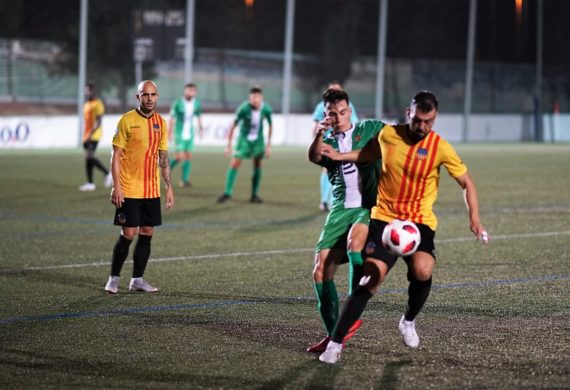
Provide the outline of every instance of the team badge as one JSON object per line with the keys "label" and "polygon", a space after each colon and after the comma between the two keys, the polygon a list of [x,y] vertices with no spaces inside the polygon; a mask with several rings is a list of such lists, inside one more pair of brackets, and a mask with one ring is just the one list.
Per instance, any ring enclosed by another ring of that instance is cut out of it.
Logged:
{"label": "team badge", "polygon": [[376,245],[373,241],[367,243],[365,249],[365,253],[369,255],[373,254],[376,247]]}
{"label": "team badge", "polygon": [[356,135],[355,137],[355,141],[357,142],[361,141],[361,137],[362,139],[361,135]]}
{"label": "team badge", "polygon": [[160,130],[160,125],[156,124],[153,124],[153,130],[157,132],[161,131]]}
{"label": "team badge", "polygon": [[425,148],[419,148],[416,154],[416,158],[419,160],[423,160],[427,159],[428,155],[428,150]]}

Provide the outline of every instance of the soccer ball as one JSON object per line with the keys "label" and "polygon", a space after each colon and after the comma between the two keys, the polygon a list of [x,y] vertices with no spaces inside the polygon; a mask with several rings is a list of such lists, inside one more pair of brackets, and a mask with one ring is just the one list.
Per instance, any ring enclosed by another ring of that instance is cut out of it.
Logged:
{"label": "soccer ball", "polygon": [[395,219],[385,227],[382,236],[382,244],[387,251],[392,254],[404,257],[412,255],[417,249],[420,243],[421,237],[418,227],[411,221]]}

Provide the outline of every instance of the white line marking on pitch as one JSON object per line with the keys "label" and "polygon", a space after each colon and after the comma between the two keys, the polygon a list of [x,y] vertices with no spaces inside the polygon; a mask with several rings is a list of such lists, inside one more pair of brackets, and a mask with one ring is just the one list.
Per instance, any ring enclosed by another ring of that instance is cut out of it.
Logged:
{"label": "white line marking on pitch", "polygon": [[[241,252],[200,255],[157,258],[153,258],[151,262],[167,262],[191,260],[198,260],[222,258],[233,257],[258,256],[310,252],[315,248],[300,248],[298,249],[275,250],[248,252]],[[46,270],[106,266],[110,265],[109,261],[102,260],[98,262],[75,264],[55,265],[32,267],[24,267],[23,270]],[[492,241],[497,240],[510,239],[529,238],[555,236],[566,235],[570,235],[570,231],[561,231],[557,232],[541,232],[506,235],[499,235],[490,237]],[[457,238],[436,240],[436,243],[450,243],[474,241],[475,237]],[[132,263],[131,259],[125,263]]]}

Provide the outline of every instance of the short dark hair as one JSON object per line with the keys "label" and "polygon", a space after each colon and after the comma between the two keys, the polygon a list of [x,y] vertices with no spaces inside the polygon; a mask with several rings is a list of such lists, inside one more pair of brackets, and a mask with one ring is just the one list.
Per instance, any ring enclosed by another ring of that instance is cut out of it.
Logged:
{"label": "short dark hair", "polygon": [[251,93],[249,94],[257,93],[263,94],[261,93],[263,93],[261,87],[257,85],[256,85],[252,87],[251,87],[249,92]]}
{"label": "short dark hair", "polygon": [[345,91],[336,89],[328,88],[323,95],[323,101],[325,104],[330,103],[332,103],[344,100],[348,105],[349,103],[349,99],[348,95]]}
{"label": "short dark hair", "polygon": [[438,101],[434,94],[426,90],[417,93],[413,98],[411,102],[410,106],[415,105],[418,110],[422,112],[429,112],[433,110],[433,109],[438,110]]}
{"label": "short dark hair", "polygon": [[193,83],[189,83],[185,84],[184,88],[196,88],[196,85]]}
{"label": "short dark hair", "polygon": [[93,83],[88,83],[87,82],[86,87],[91,90],[95,90],[96,89],[96,85]]}

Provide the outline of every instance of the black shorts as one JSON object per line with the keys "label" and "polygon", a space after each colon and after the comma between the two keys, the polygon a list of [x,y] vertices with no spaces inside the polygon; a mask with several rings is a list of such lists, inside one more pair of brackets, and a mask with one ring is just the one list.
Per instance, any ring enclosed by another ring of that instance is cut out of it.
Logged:
{"label": "black shorts", "polygon": [[160,198],[144,199],[125,198],[122,207],[116,209],[114,221],[114,224],[125,227],[156,226],[161,225],[161,209]]}
{"label": "black shorts", "polygon": [[[386,225],[389,224],[387,222],[375,219],[370,219],[369,231],[366,245],[363,251],[363,257],[377,259],[388,265],[388,269],[391,269],[399,256],[390,254],[382,245],[382,234]],[[421,241],[417,251],[427,252],[436,259],[434,243],[435,232],[425,224],[417,224],[421,237]],[[403,257],[407,263],[411,257]]]}
{"label": "black shorts", "polygon": [[84,150],[92,152],[95,152],[96,149],[98,144],[98,141],[92,141],[88,140],[83,143],[83,146]]}

